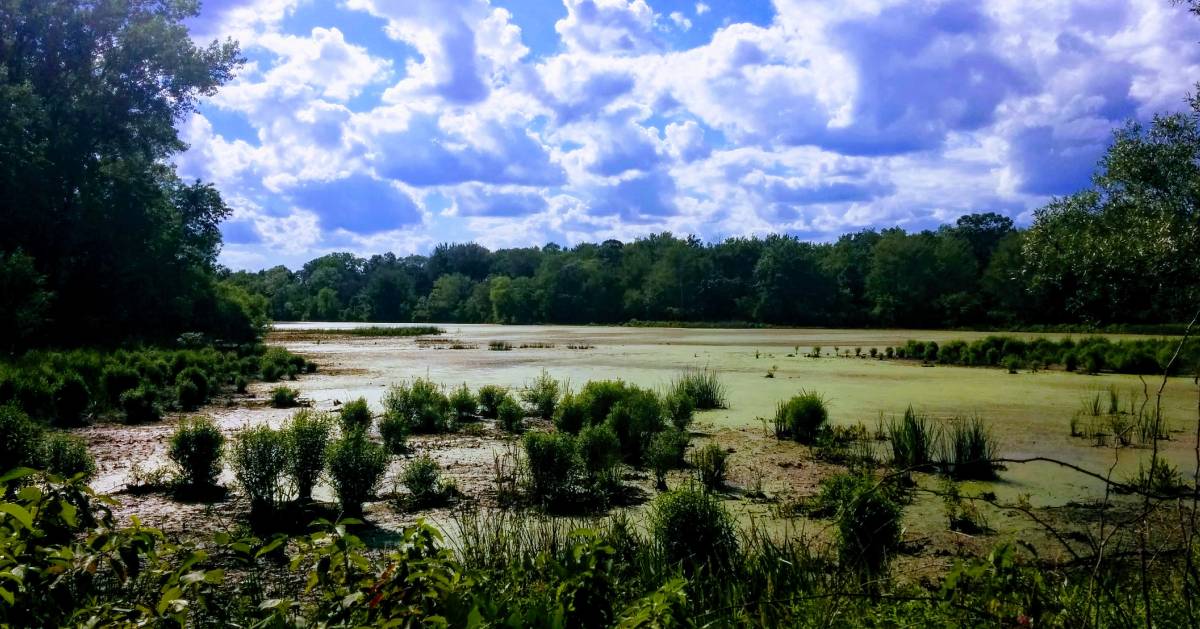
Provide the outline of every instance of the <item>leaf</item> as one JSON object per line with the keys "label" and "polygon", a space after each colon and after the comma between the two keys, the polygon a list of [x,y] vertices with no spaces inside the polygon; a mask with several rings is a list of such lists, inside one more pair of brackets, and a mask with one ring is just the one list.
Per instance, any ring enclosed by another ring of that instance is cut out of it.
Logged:
{"label": "leaf", "polygon": [[256,559],[261,557],[277,549],[286,541],[286,537],[281,536],[277,536],[258,550],[254,555]]}
{"label": "leaf", "polygon": [[10,605],[14,605],[14,597],[12,593],[8,590],[0,586],[0,597],[4,600]]}
{"label": "leaf", "polygon": [[168,606],[174,601],[178,599],[182,596],[182,590],[178,587],[172,587],[163,594],[157,606],[157,613],[161,615],[165,612]]}
{"label": "leaf", "polygon": [[77,508],[67,500],[61,500],[60,503],[61,514],[63,518],[72,529],[78,527]]}
{"label": "leaf", "polygon": [[16,519],[27,529],[33,530],[33,519],[29,512],[21,506],[14,503],[0,503],[0,512],[7,513]]}
{"label": "leaf", "polygon": [[3,484],[29,476],[37,472],[32,469],[24,467],[19,467],[10,470],[0,477],[0,484]]}

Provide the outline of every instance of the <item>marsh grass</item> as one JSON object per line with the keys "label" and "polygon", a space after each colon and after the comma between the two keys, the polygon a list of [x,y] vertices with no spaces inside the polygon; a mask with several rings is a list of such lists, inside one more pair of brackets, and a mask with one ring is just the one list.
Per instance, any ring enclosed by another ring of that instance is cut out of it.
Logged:
{"label": "marsh grass", "polygon": [[887,425],[887,438],[891,445],[893,466],[905,470],[919,471],[928,469],[933,462],[934,452],[938,439],[937,429],[927,416],[918,413],[909,405],[900,421],[894,418]]}
{"label": "marsh grass", "polygon": [[270,394],[271,400],[271,405],[275,408],[291,408],[297,406],[300,392],[296,389],[285,386],[277,386],[271,390]]}
{"label": "marsh grass", "polygon": [[445,329],[434,326],[370,326],[366,327],[300,330],[282,332],[286,335],[303,335],[373,337],[405,337],[426,336],[444,334]]}
{"label": "marsh grass", "polygon": [[693,454],[690,461],[694,469],[696,478],[704,488],[713,491],[723,488],[726,481],[728,467],[727,463],[728,455],[720,446],[714,443],[710,443],[697,449]]}
{"label": "marsh grass", "polygon": [[939,464],[944,474],[956,480],[992,480],[996,478],[996,465],[994,461],[998,455],[998,443],[985,422],[978,416],[967,418],[954,418],[944,432],[939,455]]}
{"label": "marsh grass", "polygon": [[680,393],[691,398],[695,410],[727,409],[727,392],[726,387],[715,370],[688,368],[676,377],[670,385],[669,392],[674,393]]}
{"label": "marsh grass", "polygon": [[491,351],[511,351],[513,348],[511,342],[500,340],[489,341],[488,348]]}
{"label": "marsh grass", "polygon": [[807,444],[813,444],[828,422],[827,402],[820,393],[802,390],[800,394],[777,404],[774,420],[774,431],[777,439],[788,439]]}

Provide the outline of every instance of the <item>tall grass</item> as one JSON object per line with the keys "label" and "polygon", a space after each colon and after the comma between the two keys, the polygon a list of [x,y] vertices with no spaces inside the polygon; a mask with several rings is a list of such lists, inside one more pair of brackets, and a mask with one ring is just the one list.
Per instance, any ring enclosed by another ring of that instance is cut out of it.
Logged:
{"label": "tall grass", "polygon": [[778,403],[774,419],[775,435],[777,439],[789,439],[808,444],[814,443],[818,435],[825,427],[828,421],[827,404],[823,396],[816,392],[802,391],[799,395]]}
{"label": "tall grass", "polygon": [[919,414],[910,405],[900,420],[892,419],[887,426],[887,437],[892,447],[892,464],[900,469],[909,470],[922,470],[928,468],[933,461],[935,447],[938,437],[935,427],[925,415]]}
{"label": "tall grass", "polygon": [[966,419],[956,419],[951,421],[942,441],[939,463],[944,473],[955,480],[991,480],[996,478],[996,465],[994,461],[998,455],[998,443],[985,423],[979,416]]}
{"label": "tall grass", "polygon": [[726,387],[715,370],[705,369],[687,368],[672,381],[669,391],[673,393],[680,393],[690,398],[696,410],[706,410],[727,408]]}

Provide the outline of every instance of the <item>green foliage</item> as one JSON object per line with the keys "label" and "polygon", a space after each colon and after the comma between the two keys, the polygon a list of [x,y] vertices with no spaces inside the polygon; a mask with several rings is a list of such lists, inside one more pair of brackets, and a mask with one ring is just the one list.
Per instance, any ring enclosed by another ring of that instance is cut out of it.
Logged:
{"label": "green foliage", "polygon": [[579,460],[574,437],[568,434],[535,431],[525,434],[522,442],[525,455],[527,490],[532,498],[543,505],[551,506],[568,498],[576,485]]}
{"label": "green foliage", "polygon": [[343,431],[347,432],[370,429],[372,421],[372,415],[367,401],[364,397],[360,397],[344,404],[339,411],[339,420]]}
{"label": "green foliage", "polygon": [[716,371],[707,368],[701,369],[689,368],[675,378],[670,387],[670,393],[685,396],[691,400],[694,409],[701,410],[719,409],[727,407],[725,386],[721,381]]}
{"label": "green foliage", "polygon": [[695,406],[692,396],[680,390],[669,391],[663,399],[663,410],[669,423],[680,431],[687,431],[693,422]]}
{"label": "green foliage", "polygon": [[956,419],[950,422],[948,429],[943,433],[939,463],[944,473],[957,480],[993,480],[996,476],[996,465],[993,461],[998,455],[998,445],[990,430],[980,417],[974,417],[967,419]]}
{"label": "green foliage", "polygon": [[561,386],[559,382],[551,377],[547,371],[543,370],[533,382],[526,385],[525,389],[520,393],[524,402],[532,407],[537,417],[546,420],[551,420],[554,416],[556,407],[560,398]]}
{"label": "green foliage", "polygon": [[630,387],[625,390],[624,398],[612,405],[605,422],[615,433],[620,441],[623,454],[626,461],[635,465],[641,465],[643,454],[653,435],[664,428],[661,403],[653,392],[635,387]]}
{"label": "green foliage", "polygon": [[775,436],[779,439],[789,439],[811,445],[828,422],[828,413],[825,400],[820,394],[815,392],[801,391],[800,394],[778,404],[774,420]]}
{"label": "green foliage", "polygon": [[283,484],[284,475],[287,469],[289,451],[287,434],[264,425],[242,428],[233,441],[230,453],[230,463],[238,484],[249,500],[252,518],[260,518],[273,514],[278,502],[284,499]]}
{"label": "green foliage", "polygon": [[91,403],[91,394],[83,378],[75,372],[69,371],[60,376],[54,384],[53,391],[54,417],[54,423],[63,426],[72,426],[82,423],[83,417]]}
{"label": "green foliage", "polygon": [[135,388],[124,392],[120,396],[120,404],[125,416],[125,422],[129,424],[136,424],[160,421],[162,413],[160,403],[160,396],[158,390],[146,384],[142,384]]}
{"label": "green foliage", "polygon": [[72,478],[78,475],[85,482],[89,481],[95,475],[96,469],[95,461],[88,449],[86,441],[80,437],[57,431],[48,434],[44,440],[41,450],[41,465],[49,472],[65,478]]}
{"label": "green foliage", "polygon": [[685,461],[685,452],[690,439],[687,432],[674,428],[661,431],[653,436],[647,449],[645,459],[647,465],[655,475],[656,484],[659,489],[666,489],[666,476],[668,471],[682,466]]}
{"label": "green foliage", "polygon": [[383,447],[373,442],[361,430],[344,434],[330,445],[328,456],[328,469],[331,481],[344,513],[353,516],[361,515],[362,503],[371,498],[377,489],[387,467],[388,457]]}
{"label": "green foliage", "polygon": [[290,421],[283,429],[287,450],[287,471],[296,487],[298,498],[302,503],[312,500],[312,491],[324,471],[329,441],[333,427],[333,421],[328,414],[302,409],[294,414]]}
{"label": "green foliage", "polygon": [[886,572],[888,564],[900,542],[902,508],[899,503],[891,496],[888,488],[870,477],[855,475],[839,489],[844,501],[836,516],[838,532],[838,553],[841,564],[873,578]]}
{"label": "green foliage", "polygon": [[176,468],[180,482],[186,487],[193,490],[202,490],[214,487],[221,470],[221,464],[225,443],[225,437],[213,421],[205,416],[181,420],[171,437],[168,453]]}
{"label": "green foliage", "polygon": [[506,432],[520,432],[523,428],[524,410],[518,402],[510,395],[506,394],[500,401],[497,407],[497,425]]}
{"label": "green foliage", "polygon": [[500,402],[509,395],[506,389],[497,385],[485,385],[479,389],[478,396],[478,407],[480,415],[484,418],[489,419],[497,419]]}
{"label": "green foliage", "polygon": [[584,426],[589,425],[589,411],[582,398],[571,392],[566,392],[557,407],[553,418],[555,426],[559,431],[577,435]]}
{"label": "green foliage", "polygon": [[300,392],[296,389],[285,386],[277,386],[272,389],[270,393],[271,399],[271,405],[275,408],[291,408],[297,405]]}
{"label": "green foliage", "polygon": [[901,420],[891,419],[886,429],[892,452],[892,465],[903,470],[921,470],[926,468],[932,463],[938,438],[935,428],[926,416],[917,412],[909,405]]}
{"label": "green foliage", "polygon": [[389,454],[400,455],[407,452],[407,440],[410,433],[410,425],[404,418],[396,415],[385,413],[379,422],[379,431],[385,449]]}
{"label": "green foliage", "polygon": [[621,461],[620,443],[615,433],[606,424],[584,428],[575,439],[578,455],[586,480],[587,485],[600,494],[608,493],[619,484],[619,468]]}
{"label": "green foliage", "polygon": [[205,372],[196,367],[187,367],[178,373],[175,380],[178,393],[178,400],[181,408],[188,411],[196,409],[208,400],[210,393],[210,384],[209,379]]}
{"label": "green foliage", "polygon": [[442,479],[441,467],[428,454],[424,454],[409,461],[401,475],[400,482],[408,491],[408,505],[414,508],[421,508],[438,505],[445,501],[453,491],[453,486]]}
{"label": "green foliage", "polygon": [[691,463],[695,469],[696,477],[703,487],[709,490],[717,490],[724,487],[727,473],[727,461],[728,455],[718,444],[710,443],[695,450],[692,456]]}
{"label": "green foliage", "polygon": [[[1140,374],[1161,374],[1180,343],[1180,339],[1126,339],[1113,341],[1103,337],[1085,337],[1077,341],[1069,338],[1058,341],[1042,338],[1029,342],[1014,337],[993,335],[967,343],[963,341],[950,341],[938,352],[938,362],[968,366],[1002,366],[1012,374],[1027,365],[1057,365],[1068,371],[1082,370],[1090,375],[1107,369],[1117,373]],[[1200,366],[1200,341],[1193,339],[1182,344],[1179,359],[1170,367],[1173,374],[1194,373]],[[933,344],[910,340],[905,348],[909,357],[919,357]]]}
{"label": "green foliage", "polygon": [[35,467],[38,463],[43,431],[41,426],[30,418],[25,412],[13,405],[2,405],[0,409],[0,460],[5,470],[17,467]]}
{"label": "green foliage", "polygon": [[478,400],[465,383],[453,391],[449,397],[448,402],[455,422],[460,424],[474,419],[478,412]]}
{"label": "green foliage", "polygon": [[665,563],[681,567],[686,574],[691,574],[703,567],[713,571],[720,571],[730,566],[738,551],[733,519],[716,496],[694,487],[685,487],[659,495],[652,504],[649,516],[649,526],[652,543]]}
{"label": "green foliage", "polygon": [[111,404],[118,404],[122,394],[137,387],[139,383],[140,376],[136,370],[125,365],[117,364],[111,364],[104,369],[102,376],[104,390]]}
{"label": "green foliage", "polygon": [[392,386],[383,399],[384,419],[395,426],[403,426],[407,433],[423,434],[449,432],[452,428],[450,421],[450,402],[439,385],[426,378],[419,378],[410,383],[403,383]]}

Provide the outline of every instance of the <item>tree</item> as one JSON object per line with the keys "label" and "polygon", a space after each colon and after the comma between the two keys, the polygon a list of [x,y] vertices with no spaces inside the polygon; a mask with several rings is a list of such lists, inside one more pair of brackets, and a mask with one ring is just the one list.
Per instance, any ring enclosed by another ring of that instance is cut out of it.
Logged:
{"label": "tree", "polygon": [[52,295],[44,289],[45,278],[34,269],[33,259],[19,250],[6,255],[0,251],[0,294],[5,295],[0,301],[0,330],[4,331],[5,340],[0,349],[12,350],[29,346],[35,335],[44,324],[44,317],[49,308]]}

